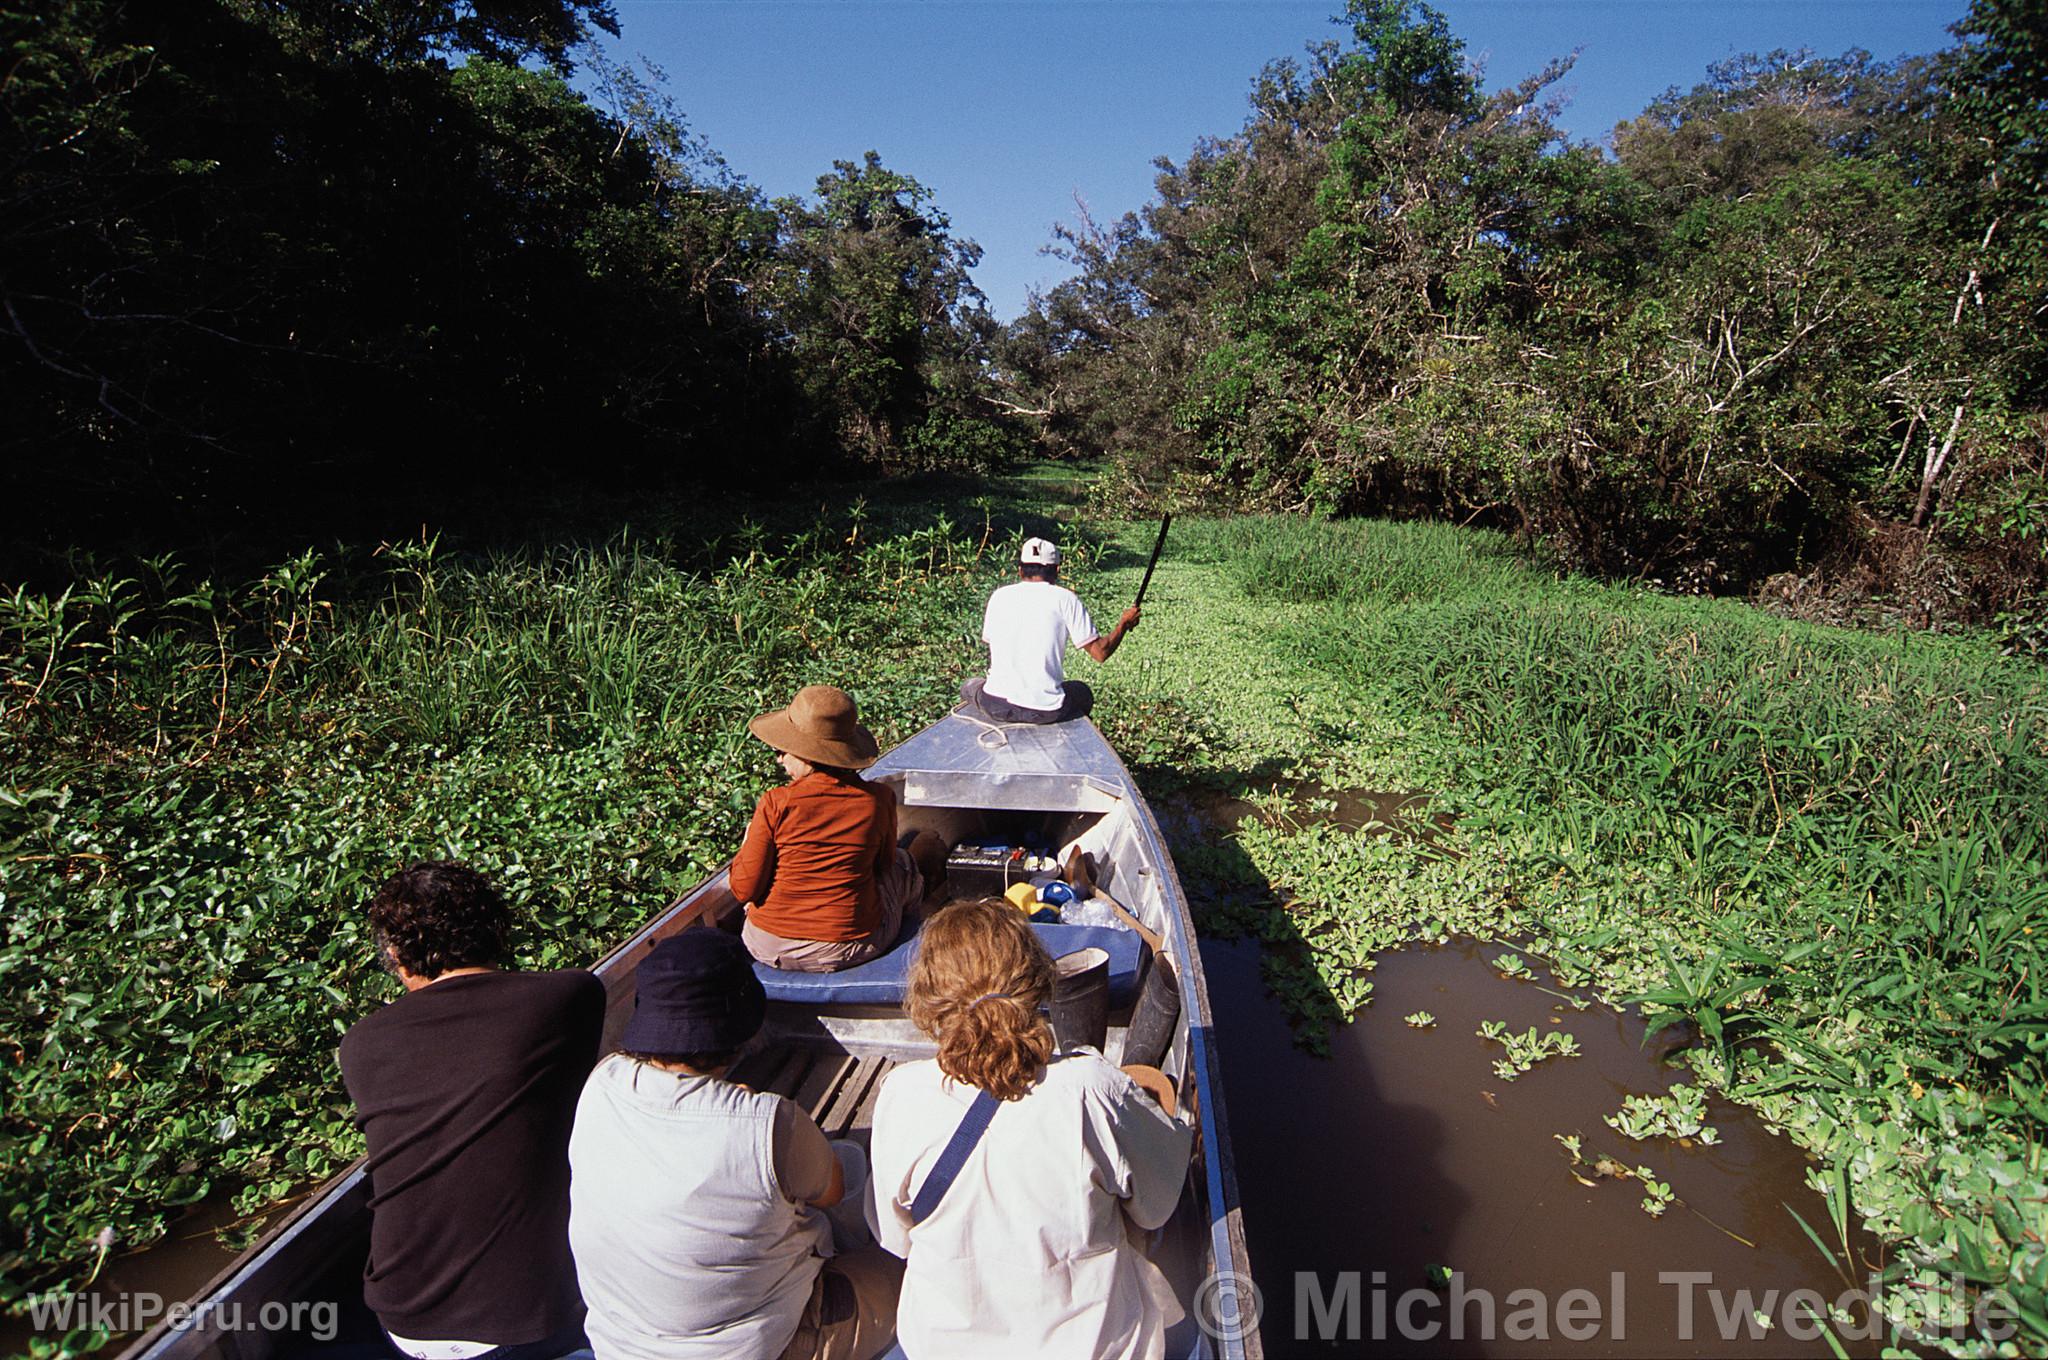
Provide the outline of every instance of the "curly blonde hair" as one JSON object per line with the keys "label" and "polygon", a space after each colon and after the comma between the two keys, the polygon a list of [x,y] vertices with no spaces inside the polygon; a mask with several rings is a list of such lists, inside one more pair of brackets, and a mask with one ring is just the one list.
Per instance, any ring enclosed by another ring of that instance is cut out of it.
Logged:
{"label": "curly blonde hair", "polygon": [[1042,1012],[1052,994],[1056,976],[1053,961],[1018,909],[1000,898],[954,902],[934,914],[925,925],[908,976],[907,1010],[914,1024],[938,1042],[937,1062],[943,1074],[1007,1101],[1020,1099],[1039,1079],[1054,1050],[1053,1034]]}

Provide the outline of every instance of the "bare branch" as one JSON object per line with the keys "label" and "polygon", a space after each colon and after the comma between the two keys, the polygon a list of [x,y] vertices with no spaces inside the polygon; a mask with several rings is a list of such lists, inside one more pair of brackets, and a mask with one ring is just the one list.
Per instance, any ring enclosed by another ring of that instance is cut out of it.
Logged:
{"label": "bare branch", "polygon": [[1050,418],[1057,413],[1050,408],[1038,409],[1026,407],[983,393],[980,398],[990,405],[1013,414],[1037,418]]}
{"label": "bare branch", "polygon": [[1955,409],[1949,429],[1937,453],[1930,439],[1929,444],[1929,456],[1925,465],[1918,499],[1910,523],[1912,527],[1918,528],[1923,524],[1931,501],[1934,487],[1947,461],[1956,438],[1965,408],[1960,402]]}

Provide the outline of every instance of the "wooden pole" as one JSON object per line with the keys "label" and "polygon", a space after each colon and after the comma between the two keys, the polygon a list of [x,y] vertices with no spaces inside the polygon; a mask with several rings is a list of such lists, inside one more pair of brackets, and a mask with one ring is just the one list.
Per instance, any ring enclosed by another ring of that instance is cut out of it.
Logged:
{"label": "wooden pole", "polygon": [[1148,587],[1163,549],[1172,517],[1170,512],[1163,514],[1154,547],[1133,607],[1141,607]]}

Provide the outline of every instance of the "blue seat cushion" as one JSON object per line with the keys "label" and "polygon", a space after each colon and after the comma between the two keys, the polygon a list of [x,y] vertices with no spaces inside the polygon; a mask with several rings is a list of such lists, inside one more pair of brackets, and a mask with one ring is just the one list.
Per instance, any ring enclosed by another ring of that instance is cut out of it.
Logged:
{"label": "blue seat cushion", "polygon": [[[774,969],[757,962],[754,966],[770,1000],[813,1006],[837,1004],[901,1005],[905,996],[909,963],[914,949],[908,938],[880,957],[848,969],[830,973],[807,973]],[[1054,959],[1090,946],[1104,949],[1110,957],[1110,1007],[1115,1010],[1134,1003],[1145,948],[1135,932],[1112,927],[1032,923],[1032,927]]]}

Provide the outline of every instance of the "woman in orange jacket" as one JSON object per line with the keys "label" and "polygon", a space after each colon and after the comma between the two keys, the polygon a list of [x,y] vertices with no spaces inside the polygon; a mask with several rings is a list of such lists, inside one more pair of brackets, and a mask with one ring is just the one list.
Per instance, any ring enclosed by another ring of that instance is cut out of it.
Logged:
{"label": "woman in orange jacket", "polygon": [[742,936],[753,957],[774,967],[807,972],[837,971],[873,959],[889,949],[943,872],[944,843],[927,831],[898,844],[895,793],[886,785],[867,782],[857,774],[880,755],[874,736],[858,722],[854,700],[837,686],[813,685],[801,689],[787,708],[760,715],[749,724],[750,731],[776,750],[789,782],[762,795],[729,876],[731,890],[747,907]]}

